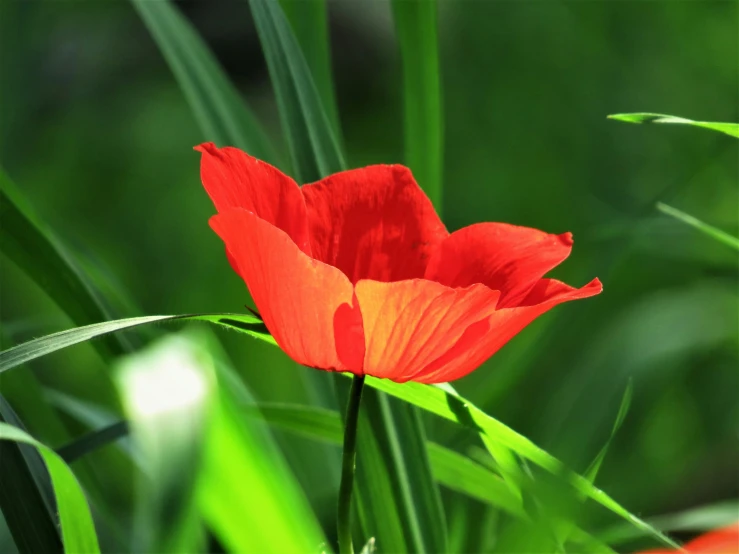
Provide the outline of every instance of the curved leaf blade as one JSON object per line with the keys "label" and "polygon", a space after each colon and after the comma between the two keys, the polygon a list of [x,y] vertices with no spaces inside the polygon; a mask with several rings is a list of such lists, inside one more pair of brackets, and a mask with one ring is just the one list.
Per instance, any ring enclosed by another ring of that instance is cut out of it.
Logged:
{"label": "curved leaf blade", "polygon": [[674,548],[680,547],[674,541],[644,521],[629,512],[604,492],[596,488],[587,479],[570,471],[558,460],[526,438],[484,412],[462,397],[450,393],[438,387],[409,382],[401,384],[384,379],[368,377],[366,383],[371,386],[419,407],[438,416],[458,423],[474,431],[486,435],[491,441],[497,441],[517,454],[555,475],[564,475],[577,491],[600,504],[629,522],[657,540]]}
{"label": "curved leaf blade", "polygon": [[279,451],[258,423],[243,416],[239,408],[236,395],[225,382],[219,385],[219,398],[211,414],[200,481],[198,488],[198,505],[209,527],[230,552],[316,552],[326,540],[303,494]]}
{"label": "curved leaf blade", "polygon": [[130,0],[152,35],[180,86],[193,112],[206,140],[213,141],[223,146],[228,145],[239,147],[254,156],[274,164],[279,161],[277,155],[258,121],[248,108],[237,90],[225,74],[215,57],[190,23],[169,0],[152,1],[148,0]]}
{"label": "curved leaf blade", "polygon": [[639,124],[650,123],[659,123],[687,125],[704,128],[726,134],[733,137],[739,138],[739,124],[735,123],[711,122],[697,121],[675,116],[663,114],[644,112],[630,113],[608,115],[608,118],[620,121]]}
{"label": "curved leaf blade", "polygon": [[739,250],[739,238],[733,236],[723,231],[705,223],[690,215],[677,209],[663,203],[658,202],[656,206],[659,211],[676,219],[690,226],[708,236],[736,250]]}
{"label": "curved leaf blade", "polygon": [[[664,532],[679,532],[702,533],[706,532],[735,523],[739,512],[739,501],[731,500],[710,505],[702,506],[681,512],[650,517],[647,521],[656,528]],[[645,537],[643,531],[625,523],[620,523],[597,533],[600,539],[614,545],[624,543]]]}
{"label": "curved leaf blade", "polygon": [[282,9],[290,23],[294,34],[300,46],[314,80],[337,141],[341,142],[341,131],[332,75],[332,71],[328,21],[328,12],[326,0],[297,1],[293,0],[280,0]]}
{"label": "curved leaf blade", "polygon": [[[53,492],[48,473],[39,452],[30,446],[11,441],[0,441],[0,507],[8,529],[20,553],[49,552],[61,552],[63,548],[56,521],[53,515],[55,511]],[[23,429],[23,425],[4,397],[0,394],[0,423],[12,425],[16,428]]]}
{"label": "curved leaf blade", "polygon": [[36,440],[21,430],[5,423],[0,423],[0,440],[13,441],[30,445],[38,449],[47,467],[54,488],[64,549],[68,553],[86,553],[95,554],[100,552],[97,537],[87,501],[80,485],[70,468],[66,464],[54,451]]}
{"label": "curved leaf blade", "polygon": [[[582,494],[623,518],[646,534],[674,548],[679,547],[676,543],[650,525],[631,513],[604,492],[596,488],[585,478],[570,471],[558,460],[526,438],[484,412],[463,398],[453,393],[447,388],[410,382],[401,384],[384,379],[368,377],[366,383],[376,389],[484,435],[491,441],[496,441],[517,454],[555,475],[565,476],[571,485]],[[200,320],[240,330],[254,337],[274,344],[274,339],[266,333],[260,320],[252,316],[232,314],[202,314],[179,316],[154,316],[114,321],[70,330],[33,340],[0,353],[0,373],[23,362],[80,342],[108,333],[149,323],[182,320]]]}
{"label": "curved leaf blade", "polygon": [[224,327],[240,331],[275,345],[273,338],[267,332],[262,321],[252,315],[238,314],[191,314],[175,316],[148,316],[124,319],[99,323],[64,331],[38,338],[0,352],[0,373],[17,366],[64,348],[118,331],[124,330],[151,323],[162,323],[174,321],[184,321],[199,320],[217,324]]}
{"label": "curved leaf blade", "polygon": [[[76,265],[64,247],[59,241],[34,213],[10,178],[0,168],[0,220],[2,228],[0,235],[0,251],[10,259],[44,290],[47,295],[78,325],[85,325],[94,322],[108,319],[109,315],[97,296],[92,286]],[[120,355],[130,347],[125,341],[108,339],[94,344],[104,358]]]}
{"label": "curved leaf blade", "polygon": [[249,2],[258,34],[261,42],[275,93],[293,164],[294,176],[299,183],[315,181],[327,175],[344,169],[344,161],[304,56],[285,16],[278,2],[271,0],[250,0]]}

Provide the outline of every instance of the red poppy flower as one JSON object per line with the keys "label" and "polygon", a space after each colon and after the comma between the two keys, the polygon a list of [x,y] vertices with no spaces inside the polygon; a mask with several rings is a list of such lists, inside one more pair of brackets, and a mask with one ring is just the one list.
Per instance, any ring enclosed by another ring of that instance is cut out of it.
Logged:
{"label": "red poppy flower", "polygon": [[281,348],[298,363],[321,369],[371,375],[401,382],[412,380],[427,384],[455,380],[474,370],[538,316],[560,303],[596,295],[603,289],[597,278],[579,290],[544,275],[570,255],[572,234],[550,235],[538,230],[499,223],[479,223],[449,234],[408,169],[398,165],[379,165],[338,173],[302,188],[277,169],[234,148],[200,144],[202,181],[218,212],[209,223],[224,242],[233,269],[243,278],[265,323]]}
{"label": "red poppy flower", "polygon": [[[739,522],[732,525],[712,531],[702,535],[683,545],[682,550],[688,554],[739,554]],[[640,554],[675,554],[675,550],[657,549],[637,553]]]}

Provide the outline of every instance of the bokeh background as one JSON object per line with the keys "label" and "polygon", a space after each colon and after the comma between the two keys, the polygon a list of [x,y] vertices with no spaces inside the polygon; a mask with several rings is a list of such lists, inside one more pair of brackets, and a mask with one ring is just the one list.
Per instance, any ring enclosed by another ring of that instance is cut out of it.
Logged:
{"label": "bokeh background", "polygon": [[[562,306],[535,322],[475,373],[455,384],[461,394],[582,472],[607,438],[629,378],[635,394],[630,411],[608,454],[597,483],[636,514],[650,516],[737,498],[739,391],[737,252],[654,210],[655,201],[664,201],[734,235],[739,235],[739,147],[733,138],[691,127],[630,125],[605,119],[618,112],[653,111],[708,121],[739,121],[739,3],[730,0],[674,1],[543,1],[441,0],[439,12],[444,124],[444,220],[450,231],[479,221],[503,221],[576,236],[573,254],[553,275],[579,286],[598,275],[606,291],[596,298]],[[11,0],[0,5],[1,68],[0,162],[35,208],[111,287],[126,290],[137,305],[119,305],[121,315],[241,311],[248,298],[244,285],[229,268],[220,241],[206,223],[213,209],[199,182],[199,157],[191,147],[205,140],[177,84],[141,19],[127,2],[71,1],[24,2]],[[403,158],[401,66],[388,2],[378,0],[328,1],[335,88],[349,166],[401,162]],[[246,1],[177,2],[208,43],[275,143],[287,152],[268,75]],[[246,383],[263,400],[311,403],[316,391],[307,391],[299,369],[277,350],[229,332],[221,336]],[[3,257],[0,273],[2,331],[11,343],[70,327],[70,323],[37,286]],[[33,364],[37,377],[49,390],[79,398],[114,412],[120,410],[109,374],[92,349],[85,345]],[[312,503],[330,528],[337,484],[323,477],[325,457],[338,464],[338,452],[294,436],[280,435],[287,457]],[[430,418],[427,432],[438,440],[464,452],[470,439]],[[107,474],[108,493],[125,509],[131,495],[125,474]],[[29,414],[30,431],[54,444],[48,429],[34,428]],[[92,461],[116,464],[111,452],[101,451]],[[74,433],[76,421],[60,412],[60,424]]]}

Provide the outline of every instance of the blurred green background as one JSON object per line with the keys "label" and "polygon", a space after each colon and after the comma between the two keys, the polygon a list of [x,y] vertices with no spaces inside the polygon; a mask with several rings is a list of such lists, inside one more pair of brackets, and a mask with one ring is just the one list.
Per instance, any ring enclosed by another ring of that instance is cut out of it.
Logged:
{"label": "blurred green background", "polygon": [[[708,121],[739,121],[739,3],[732,1],[440,1],[439,30],[444,118],[444,220],[450,231],[479,221],[503,221],[576,236],[573,254],[553,275],[578,287],[598,275],[606,290],[598,297],[560,307],[535,322],[478,371],[454,384],[462,395],[582,472],[607,438],[629,377],[634,381],[634,399],[626,421],[610,449],[597,484],[635,513],[648,516],[736,498],[739,494],[737,424],[739,417],[739,329],[737,252],[654,210],[655,201],[664,201],[730,233],[739,236],[739,146],[731,137],[689,127],[629,125],[605,119],[614,112],[654,111]],[[243,282],[230,270],[220,241],[206,223],[214,210],[199,182],[199,157],[191,148],[205,139],[160,51],[128,2],[11,2],[0,6],[1,53],[0,162],[43,218],[108,281],[129,292],[138,306],[120,306],[121,315],[241,311],[248,298]],[[403,161],[401,68],[389,3],[377,0],[329,1],[328,6],[335,86],[349,167]],[[269,78],[246,2],[177,2],[214,52],[276,144],[286,153]],[[275,348],[229,333],[221,336],[239,371],[260,400],[312,403],[298,368]],[[70,321],[5,257],[0,270],[2,330],[11,344],[72,326]],[[91,348],[84,345],[33,364],[37,377],[49,388],[119,412],[114,384]],[[326,528],[331,528],[337,483],[325,477],[325,463],[338,464],[338,450],[288,435],[279,435],[289,461]],[[427,430],[438,441],[465,452],[472,440],[431,418]],[[108,493],[124,508],[131,498],[124,467],[105,474]],[[57,447],[48,429],[33,427],[33,414],[18,410],[35,436]],[[116,463],[107,448],[91,458],[92,463]],[[77,423],[62,414],[62,423],[74,434]]]}

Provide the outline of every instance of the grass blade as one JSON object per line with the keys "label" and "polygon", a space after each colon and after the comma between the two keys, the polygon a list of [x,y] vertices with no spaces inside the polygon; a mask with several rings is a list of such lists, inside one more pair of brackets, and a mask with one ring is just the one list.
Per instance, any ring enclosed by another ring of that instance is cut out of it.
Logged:
{"label": "grass blade", "polygon": [[292,161],[294,176],[299,183],[314,181],[344,168],[344,161],[303,53],[278,2],[271,0],[248,0],[260,39],[275,92],[284,130],[286,134]]}
{"label": "grass blade", "polygon": [[[48,552],[62,552],[62,544],[54,516],[55,507],[48,473],[38,451],[29,446],[10,441],[1,440],[0,445],[0,457],[2,467],[0,473],[0,507],[9,530],[20,553]],[[0,395],[0,422],[21,428],[22,424],[4,398]]]}
{"label": "grass blade", "polygon": [[129,429],[128,422],[122,421],[118,421],[100,429],[85,435],[80,438],[70,442],[59,448],[56,451],[67,463],[71,463],[81,458],[87,454],[128,435]]}
{"label": "grass blade", "polygon": [[694,217],[668,205],[658,202],[657,209],[661,212],[675,218],[720,242],[736,250],[739,250],[739,239],[727,233],[705,223],[699,220]]}
{"label": "grass blade", "polygon": [[242,414],[230,388],[222,383],[219,387],[219,399],[213,410],[207,437],[203,470],[198,490],[198,502],[202,514],[209,527],[228,551],[277,553],[290,552],[318,552],[325,539],[303,495],[278,450],[269,442],[260,428]]}
{"label": "grass blade", "polygon": [[402,58],[403,76],[405,160],[420,185],[432,201],[437,211],[441,214],[442,208],[443,131],[437,24],[437,0],[412,1],[404,0],[393,0],[391,4]]}
{"label": "grass blade", "polygon": [[148,316],[103,322],[60,332],[35,339],[6,350],[0,353],[0,373],[17,366],[61,349],[115,332],[147,324],[177,321],[204,321],[242,332],[270,343],[275,344],[271,336],[267,332],[262,322],[254,316],[242,314],[193,314],[174,316]]}
{"label": "grass blade", "polygon": [[[467,457],[436,443],[427,441],[426,445],[434,478],[439,484],[518,518],[528,518],[517,496],[512,494],[508,486],[498,475]],[[342,443],[343,428],[340,415],[336,411],[299,405],[268,403],[262,403],[247,407],[246,412],[251,417],[262,419],[272,425],[312,439],[326,441],[339,447]],[[604,544],[580,529],[574,528],[571,533],[573,542],[587,548],[587,552],[614,552]]]}
{"label": "grass blade", "polygon": [[194,114],[203,134],[203,140],[212,141],[222,145],[236,146],[259,158],[274,164],[279,161],[272,146],[262,128],[220,66],[215,57],[189,22],[169,0],[152,1],[148,0],[130,0],[156,42],[179,84]]}
{"label": "grass blade", "polygon": [[724,123],[697,121],[675,116],[653,113],[642,112],[638,113],[611,114],[607,118],[621,121],[640,124],[647,123],[656,123],[679,124],[705,128],[739,138],[739,124],[735,123]]}
{"label": "grass blade", "polygon": [[367,384],[446,419],[456,422],[476,432],[487,435],[491,440],[496,441],[513,451],[519,456],[530,461],[555,475],[564,475],[577,491],[595,501],[657,540],[674,548],[679,547],[676,543],[650,525],[629,512],[604,492],[596,488],[586,479],[566,469],[561,462],[523,436],[488,415],[463,398],[450,393],[441,388],[414,383],[399,384],[388,380],[368,377]]}
{"label": "grass blade", "polygon": [[621,426],[629,410],[633,393],[633,380],[630,378],[620,404],[618,412],[609,437],[606,442],[593,461],[586,470],[583,476],[593,484],[596,478],[603,461],[614,438]]}
{"label": "grass blade", "polygon": [[0,423],[0,440],[9,441],[30,445],[37,448],[47,467],[54,489],[64,552],[71,553],[86,553],[94,554],[100,552],[95,530],[87,501],[78,481],[71,470],[59,456],[51,449],[37,441],[23,431],[5,423]]}
{"label": "grass blade", "polygon": [[[514,515],[523,516],[520,504],[510,493],[500,477],[466,457],[438,444],[428,441],[427,448],[432,470],[435,478],[441,484],[451,489],[490,504]],[[269,403],[260,403],[245,409],[249,416],[264,420],[271,425],[305,436],[314,440],[322,440],[338,446],[342,445],[343,429],[340,414],[336,411],[300,405]]]}
{"label": "grass blade", "polygon": [[[108,319],[109,315],[97,297],[93,288],[73,261],[66,250],[33,212],[8,176],[0,168],[0,220],[3,229],[0,235],[0,250],[42,288],[46,293],[70,318],[77,326]],[[94,344],[104,358],[108,358],[119,355],[128,350],[128,344],[120,340],[107,339]]]}
{"label": "grass blade", "polygon": [[[684,532],[699,533],[706,532],[735,523],[739,512],[739,502],[734,500],[703,506],[676,513],[652,517],[647,520],[650,524],[664,532]],[[627,524],[619,523],[598,533],[598,537],[609,544],[616,545],[642,538],[646,535],[640,530]]]}
{"label": "grass blade", "polygon": [[281,6],[304,55],[319,94],[322,104],[325,109],[337,141],[341,142],[341,131],[332,75],[330,44],[326,0],[281,0]]}

